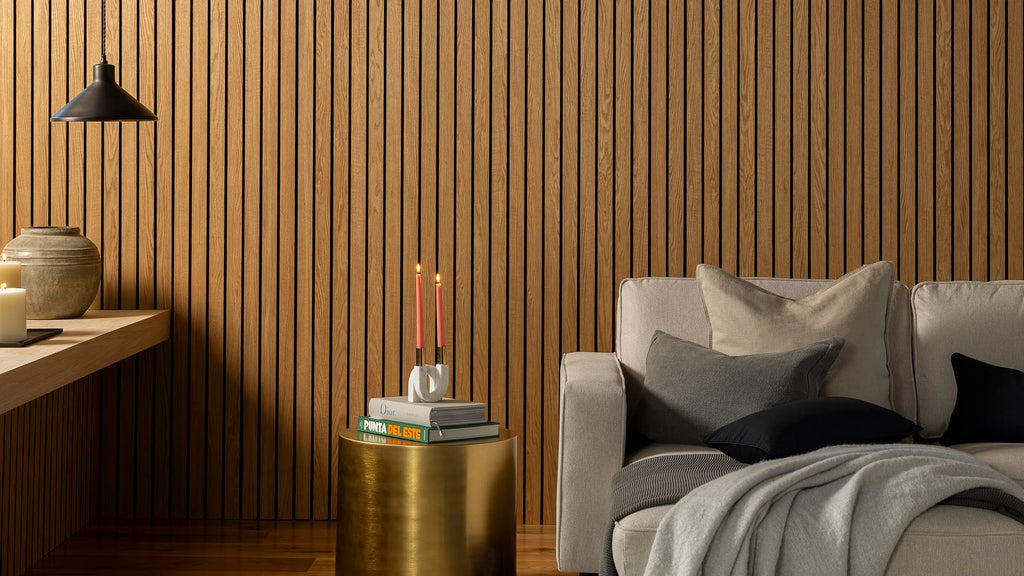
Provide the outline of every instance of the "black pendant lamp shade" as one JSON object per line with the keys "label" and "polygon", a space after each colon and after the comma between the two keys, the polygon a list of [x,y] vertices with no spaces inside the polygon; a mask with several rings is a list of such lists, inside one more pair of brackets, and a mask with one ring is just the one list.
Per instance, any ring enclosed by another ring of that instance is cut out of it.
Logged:
{"label": "black pendant lamp shade", "polygon": [[77,96],[52,116],[50,120],[71,122],[80,121],[156,121],[156,115],[138,101],[115,82],[115,66],[102,62],[93,66],[93,81]]}
{"label": "black pendant lamp shade", "polygon": [[156,115],[117,84],[115,77],[115,67],[106,61],[106,12],[104,0],[102,8],[102,59],[100,63],[93,66],[93,81],[77,96],[52,116],[50,121],[80,122],[131,121],[156,121]]}

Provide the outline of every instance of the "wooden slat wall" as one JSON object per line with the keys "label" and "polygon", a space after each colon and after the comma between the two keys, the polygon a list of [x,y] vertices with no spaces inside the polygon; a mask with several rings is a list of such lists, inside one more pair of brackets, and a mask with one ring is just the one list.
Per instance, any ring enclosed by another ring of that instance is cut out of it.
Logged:
{"label": "wooden slat wall", "polygon": [[522,521],[554,522],[559,359],[568,350],[611,350],[616,284],[628,275],[689,275],[703,261],[746,275],[836,277],[866,261],[894,260],[902,281],[1024,278],[1024,49],[1022,0],[625,1],[235,0],[123,0],[110,2],[109,55],[124,85],[161,116],[154,125],[49,125],[46,116],[83,87],[99,51],[99,3],[82,0],[0,0],[0,67],[15,76],[0,86],[0,240],[27,224],[80,224],[106,257],[102,307],[174,307],[174,342],[102,373],[99,513],[106,517],[328,518],[335,504],[336,433],[361,415],[368,397],[401,393],[412,358],[412,271],[416,261],[444,275],[456,395],[489,402],[492,417],[521,435]]}
{"label": "wooden slat wall", "polygon": [[22,572],[98,514],[100,383],[95,375],[73,383],[36,400],[0,415],[0,576],[14,576]]}

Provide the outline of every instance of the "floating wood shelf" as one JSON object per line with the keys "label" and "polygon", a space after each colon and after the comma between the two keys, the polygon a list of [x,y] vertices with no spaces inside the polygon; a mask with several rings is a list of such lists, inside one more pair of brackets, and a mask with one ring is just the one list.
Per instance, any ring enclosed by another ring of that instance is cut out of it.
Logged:
{"label": "floating wood shelf", "polygon": [[168,339],[170,334],[170,312],[166,310],[91,310],[81,319],[61,320],[33,320],[28,323],[30,328],[63,328],[62,334],[23,348],[0,348],[0,414],[8,411],[99,370],[127,358]]}

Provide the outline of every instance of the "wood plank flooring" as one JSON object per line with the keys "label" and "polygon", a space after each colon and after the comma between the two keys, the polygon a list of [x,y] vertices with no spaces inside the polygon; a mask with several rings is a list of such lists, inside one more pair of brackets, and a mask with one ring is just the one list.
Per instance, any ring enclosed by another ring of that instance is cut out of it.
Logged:
{"label": "wood plank flooring", "polygon": [[[334,576],[335,523],[302,521],[285,522],[230,521],[152,522],[124,522],[102,521],[88,525],[30,569],[24,576],[62,575],[99,576],[131,574],[147,574],[155,576],[210,576],[224,574],[258,574],[262,576],[307,575]],[[553,576],[563,574],[557,571],[554,553],[555,530],[553,525],[524,525],[519,527],[517,547],[518,576]]]}

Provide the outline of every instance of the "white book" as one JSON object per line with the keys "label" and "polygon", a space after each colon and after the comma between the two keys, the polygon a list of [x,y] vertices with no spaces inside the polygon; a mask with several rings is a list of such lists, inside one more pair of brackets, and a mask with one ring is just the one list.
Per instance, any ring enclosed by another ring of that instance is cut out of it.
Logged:
{"label": "white book", "polygon": [[424,426],[459,426],[486,422],[486,404],[477,402],[467,402],[450,399],[444,399],[438,402],[410,402],[407,397],[388,397],[370,399],[368,410],[368,417]]}

